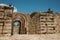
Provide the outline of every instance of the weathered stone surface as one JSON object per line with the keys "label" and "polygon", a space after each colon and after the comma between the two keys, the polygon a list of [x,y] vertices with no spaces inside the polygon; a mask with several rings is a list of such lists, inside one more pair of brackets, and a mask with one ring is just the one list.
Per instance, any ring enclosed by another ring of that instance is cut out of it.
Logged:
{"label": "weathered stone surface", "polygon": [[[4,35],[8,34],[12,34],[10,35],[17,34],[50,34],[59,33],[60,31],[59,27],[60,29],[60,14],[56,14],[50,11],[46,12],[34,12],[31,14],[25,14],[21,12],[13,12],[13,7],[9,6],[10,7],[4,6],[0,6],[0,34],[2,35],[6,34]],[[18,22],[18,24],[14,23],[17,22]],[[14,26],[14,24],[15,24],[15,25]],[[15,26],[16,25],[18,26]]]}

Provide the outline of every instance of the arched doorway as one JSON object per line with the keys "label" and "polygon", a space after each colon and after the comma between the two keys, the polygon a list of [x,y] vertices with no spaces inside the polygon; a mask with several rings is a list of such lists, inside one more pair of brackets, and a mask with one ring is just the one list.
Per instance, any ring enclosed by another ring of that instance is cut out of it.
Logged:
{"label": "arched doorway", "polygon": [[15,34],[26,34],[27,32],[25,27],[21,25],[23,24],[21,22],[16,20],[17,21],[13,21],[12,26],[12,35]]}
{"label": "arched doorway", "polygon": [[21,22],[19,21],[13,21],[13,34],[20,34],[21,32],[20,33],[21,29]]}

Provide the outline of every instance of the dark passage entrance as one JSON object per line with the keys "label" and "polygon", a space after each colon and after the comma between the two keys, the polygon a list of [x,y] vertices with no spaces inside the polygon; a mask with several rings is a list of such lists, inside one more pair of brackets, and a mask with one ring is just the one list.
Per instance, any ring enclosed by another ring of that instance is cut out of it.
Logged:
{"label": "dark passage entrance", "polygon": [[12,27],[13,25],[12,30],[12,34],[26,34],[27,32],[26,33],[26,29],[23,25],[22,27],[22,23],[19,21],[13,21]]}
{"label": "dark passage entrance", "polygon": [[21,22],[19,21],[14,21],[13,24],[13,34],[20,34],[21,28]]}

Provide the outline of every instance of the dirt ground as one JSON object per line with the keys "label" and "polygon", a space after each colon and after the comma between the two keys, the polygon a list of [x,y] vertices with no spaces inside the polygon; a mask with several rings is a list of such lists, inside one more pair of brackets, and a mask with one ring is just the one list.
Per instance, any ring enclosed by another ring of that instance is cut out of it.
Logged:
{"label": "dirt ground", "polygon": [[29,34],[31,35],[25,34],[22,35],[16,34],[12,36],[7,36],[9,35],[6,36],[2,35],[4,36],[0,36],[0,40],[60,40],[60,34],[39,34],[41,35],[33,34]]}

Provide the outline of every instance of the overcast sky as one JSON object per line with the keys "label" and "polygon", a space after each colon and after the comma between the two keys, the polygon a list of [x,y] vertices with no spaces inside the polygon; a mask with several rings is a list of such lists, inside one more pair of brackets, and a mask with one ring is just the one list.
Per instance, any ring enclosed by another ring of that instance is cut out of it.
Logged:
{"label": "overcast sky", "polygon": [[26,13],[31,13],[36,11],[37,12],[42,12],[47,11],[48,8],[50,8],[55,12],[60,12],[60,0],[0,0],[0,4],[7,4],[7,5],[11,3],[12,5],[16,7],[16,9],[18,12],[22,12],[28,14]]}

